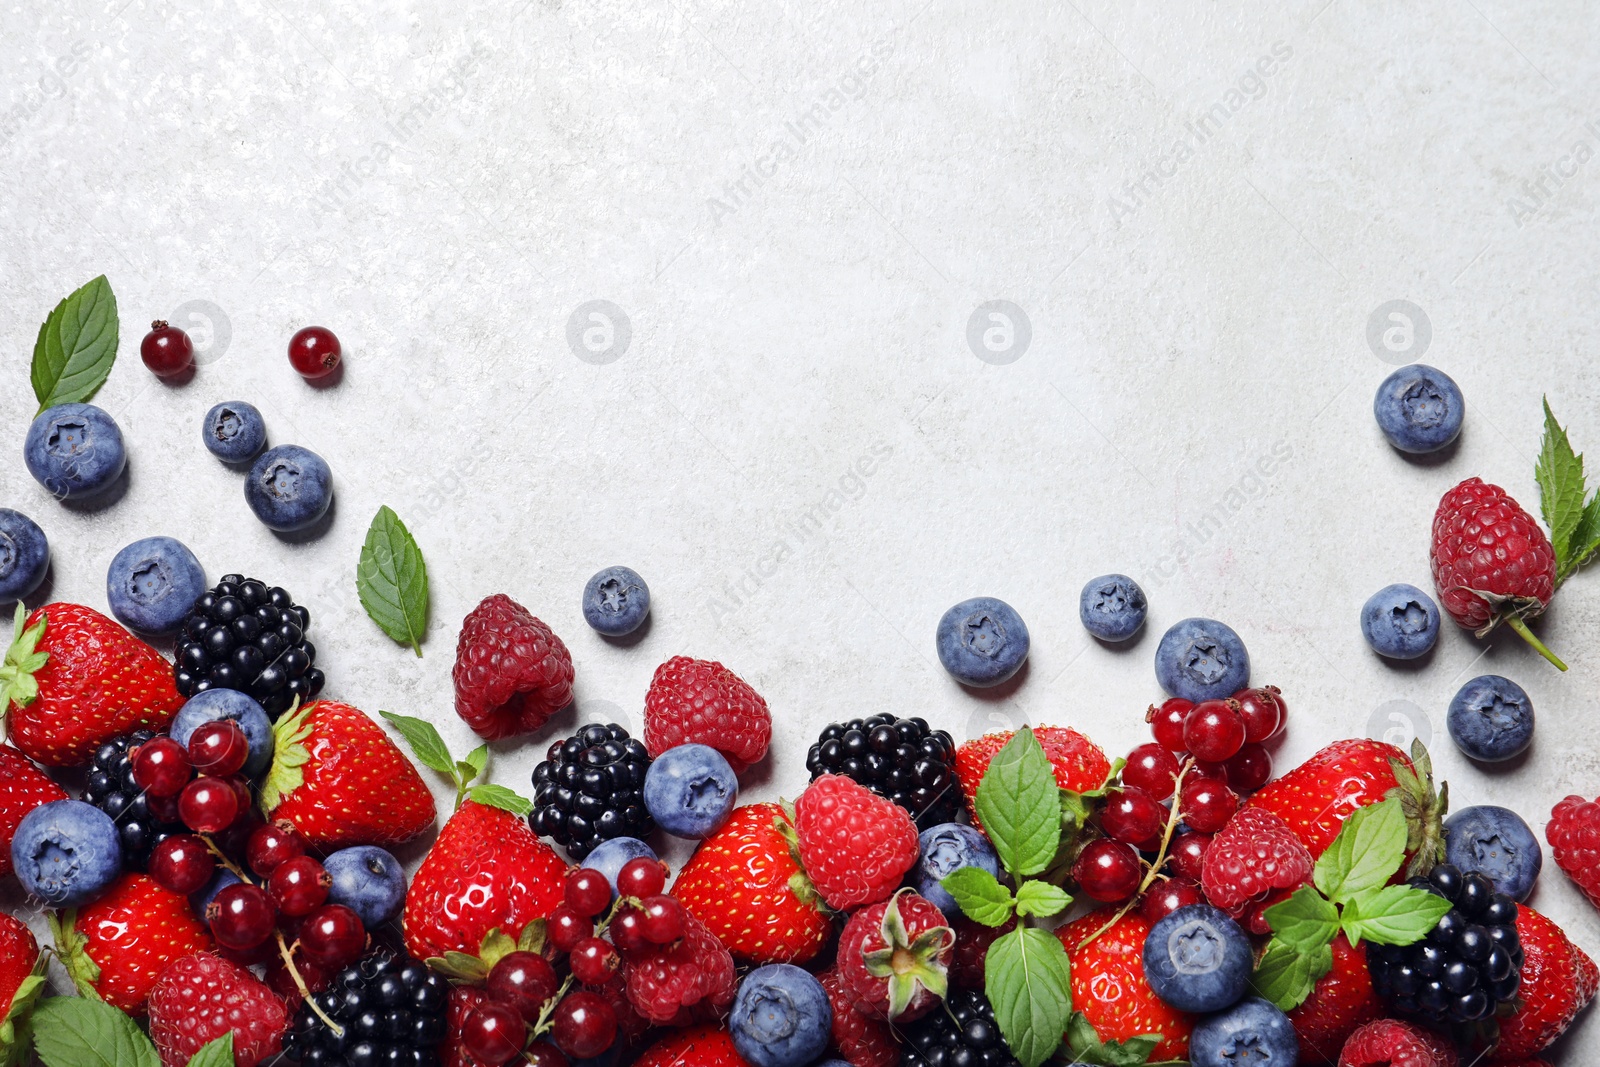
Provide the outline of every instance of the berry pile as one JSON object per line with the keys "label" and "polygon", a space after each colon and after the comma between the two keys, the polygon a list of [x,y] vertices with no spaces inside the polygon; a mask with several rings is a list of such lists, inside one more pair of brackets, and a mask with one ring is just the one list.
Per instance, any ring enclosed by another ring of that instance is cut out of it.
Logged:
{"label": "berry pile", "polygon": [[142,730],[107,741],[97,749],[90,764],[82,799],[105,812],[116,825],[126,865],[142,871],[149,864],[152,850],[166,838],[182,830],[174,792],[152,792],[139,782],[134,772],[134,755],[156,737],[152,731]]}
{"label": "berry pile", "polygon": [[921,829],[953,821],[961,809],[955,771],[955,745],[948,731],[933,730],[923,718],[900,719],[887,712],[868,717],[828,725],[807,753],[806,766],[813,781],[825,774],[842,774],[909,811]]}
{"label": "berry pile", "polygon": [[320,694],[326,678],[315,666],[315,648],[305,635],[311,619],[307,609],[296,604],[284,589],[232,573],[198,598],[182,625],[182,634],[175,651],[174,683],[179,693],[186,697],[215,688],[242,691],[255,698],[272,717],[280,716],[295,700],[306,703]]}
{"label": "berry pile", "polygon": [[562,844],[574,859],[582,860],[601,842],[621,837],[643,838],[655,830],[655,825],[645,805],[643,790],[651,760],[642,743],[630,737],[621,725],[587,725],[565,740],[554,742],[532,776],[535,794],[530,821],[535,831]]}

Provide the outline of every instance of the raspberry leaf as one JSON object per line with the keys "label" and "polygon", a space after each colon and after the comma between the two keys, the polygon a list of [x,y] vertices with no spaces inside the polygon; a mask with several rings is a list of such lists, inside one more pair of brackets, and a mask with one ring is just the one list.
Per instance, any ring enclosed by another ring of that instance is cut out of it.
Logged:
{"label": "raspberry leaf", "polygon": [[1016,895],[1016,911],[1019,916],[1046,918],[1056,915],[1065,910],[1071,903],[1073,898],[1062,889],[1047,882],[1031,879],[1020,886]]}
{"label": "raspberry leaf", "polygon": [[39,328],[32,359],[30,379],[41,411],[59,404],[85,402],[91,399],[109,375],[117,353],[119,324],[116,300],[106,277],[101,274],[59,302]]}
{"label": "raspberry leaf", "polygon": [[187,1067],[234,1067],[233,1033],[231,1030],[202,1046],[188,1062]]}
{"label": "raspberry leaf", "polygon": [[1264,916],[1279,941],[1305,953],[1314,953],[1317,949],[1330,943],[1339,930],[1339,913],[1336,907],[1312,887],[1302,886],[1288,899],[1265,910]]}
{"label": "raspberry leaf", "polygon": [[1585,479],[1582,456],[1574,452],[1567,434],[1557,421],[1546,398],[1543,403],[1545,419],[1543,441],[1535,472],[1540,491],[1541,512],[1548,528],[1557,564],[1558,579],[1568,572],[1574,538],[1585,514]]}
{"label": "raspberry leaf", "polygon": [[393,640],[412,647],[418,657],[422,655],[420,643],[427,629],[429,591],[426,565],[416,541],[394,511],[386,505],[381,506],[371,522],[358,562],[356,581],[359,598],[369,617]]}
{"label": "raspberry leaf", "polygon": [[1574,532],[1568,559],[1564,564],[1558,563],[1557,580],[1558,584],[1580,568],[1591,562],[1600,548],[1600,491],[1587,502],[1577,528]]}
{"label": "raspberry leaf", "polygon": [[35,1052],[46,1067],[162,1067],[152,1042],[127,1015],[103,1001],[80,997],[53,997],[40,1001],[32,1016]]}
{"label": "raspberry leaf", "polygon": [[1304,952],[1275,937],[1258,964],[1252,979],[1252,986],[1258,994],[1286,1012],[1303,1003],[1313,990],[1317,981],[1331,970],[1333,963],[1331,946],[1325,944],[1313,951]]}
{"label": "raspberry leaf", "polygon": [[1403,885],[1395,885],[1367,890],[1345,904],[1341,917],[1342,928],[1352,945],[1358,945],[1363,939],[1390,945],[1410,945],[1427,935],[1452,906],[1450,901],[1423,890]]}
{"label": "raspberry leaf", "polygon": [[1056,1051],[1063,1039],[1071,1013],[1070,963],[1064,946],[1053,934],[1032,927],[1020,926],[992,942],[985,960],[985,992],[993,1008],[997,1023],[1007,1043],[1022,1067],[1038,1067]]}
{"label": "raspberry leaf", "polygon": [[1134,1036],[1121,1041],[1104,1042],[1083,1012],[1073,1012],[1067,1028],[1066,1041],[1069,1057],[1073,1064],[1093,1065],[1093,1067],[1145,1067],[1149,1062],[1149,1057],[1164,1038],[1164,1034],[1158,1033]]}
{"label": "raspberry leaf", "polygon": [[1023,726],[992,759],[976,791],[975,804],[980,819],[1005,869],[1017,879],[1043,871],[1054,857],[1061,834],[1061,810],[1058,802],[1048,802],[1059,795],[1053,767],[1030,728]]}
{"label": "raspberry leaf", "polygon": [[954,898],[964,914],[975,921],[991,927],[1002,926],[1013,914],[1013,898],[1011,892],[987,871],[977,867],[962,867],[944,877],[939,883]]}
{"label": "raspberry leaf", "polygon": [[1406,818],[1397,797],[1358,810],[1348,818],[1327,851],[1317,860],[1313,876],[1316,887],[1330,900],[1343,904],[1362,892],[1379,887],[1388,882],[1404,860],[1407,841]]}

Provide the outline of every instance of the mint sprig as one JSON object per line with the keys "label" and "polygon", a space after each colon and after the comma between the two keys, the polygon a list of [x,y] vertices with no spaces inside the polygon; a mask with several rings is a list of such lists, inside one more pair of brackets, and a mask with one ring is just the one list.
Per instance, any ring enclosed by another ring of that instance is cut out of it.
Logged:
{"label": "mint sprig", "polygon": [[85,402],[92,398],[109,375],[117,353],[119,324],[116,299],[105,275],[93,279],[58,303],[41,325],[36,339],[30,372],[31,382],[41,412],[60,404]]}
{"label": "mint sprig", "polygon": [[448,777],[456,789],[455,809],[459,809],[464,800],[469,799],[489,807],[499,808],[524,817],[532,808],[532,802],[505,786],[477,781],[486,770],[488,759],[488,745],[480,745],[458,761],[453,758],[436,728],[425,720],[381,710],[378,715],[393,725],[406,741],[416,759],[425,766]]}
{"label": "mint sprig", "polygon": [[420,643],[426,631],[429,605],[429,589],[426,565],[417,543],[396,513],[386,505],[380,508],[371,522],[359,559],[356,575],[358,596],[369,617],[392,639],[411,648],[421,657]]}
{"label": "mint sprig", "polygon": [[1121,1041],[1103,1041],[1084,1012],[1074,1012],[1069,1021],[1066,1036],[1067,1056],[1073,1065],[1090,1065],[1094,1067],[1159,1067],[1163,1064],[1181,1064],[1183,1061],[1161,1061],[1153,1064],[1149,1058],[1164,1039],[1165,1034],[1157,1033],[1134,1036]]}
{"label": "mint sprig", "polygon": [[1042,872],[1054,856],[1060,837],[1060,811],[1053,767],[1030,728],[1024,727],[993,757],[976,791],[975,808],[1004,868],[1017,878]]}

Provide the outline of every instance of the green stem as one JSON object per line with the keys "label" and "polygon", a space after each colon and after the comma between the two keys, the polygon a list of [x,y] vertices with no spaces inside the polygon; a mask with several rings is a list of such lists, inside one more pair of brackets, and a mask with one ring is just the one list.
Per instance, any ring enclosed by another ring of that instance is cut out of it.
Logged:
{"label": "green stem", "polygon": [[1148,866],[1147,872],[1135,894],[1119,908],[1117,912],[1078,946],[1080,951],[1091,944],[1128,914],[1141,897],[1159,878],[1163,877],[1160,873],[1166,862],[1170,846],[1176,827],[1182,816],[1181,807],[1181,791],[1184,778],[1195,765],[1193,758],[1184,761],[1174,781],[1173,804],[1165,826],[1156,860]]}
{"label": "green stem", "polygon": [[1508,625],[1542,656],[1561,671],[1567,671],[1569,667],[1550,650],[1534,635],[1521,616],[1513,615],[1506,620]]}

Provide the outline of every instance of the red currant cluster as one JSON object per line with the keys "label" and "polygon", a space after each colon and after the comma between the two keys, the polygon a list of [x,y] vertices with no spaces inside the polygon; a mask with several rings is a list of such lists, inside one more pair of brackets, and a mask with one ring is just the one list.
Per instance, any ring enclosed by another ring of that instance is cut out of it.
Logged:
{"label": "red currant cluster", "polygon": [[144,791],[152,812],[165,821],[182,823],[197,833],[215,834],[225,830],[251,811],[253,804],[250,788],[241,773],[249,755],[248,740],[237,723],[221,718],[201,725],[192,732],[187,748],[168,735],[159,736],[137,747],[131,758],[131,770],[135,784]]}

